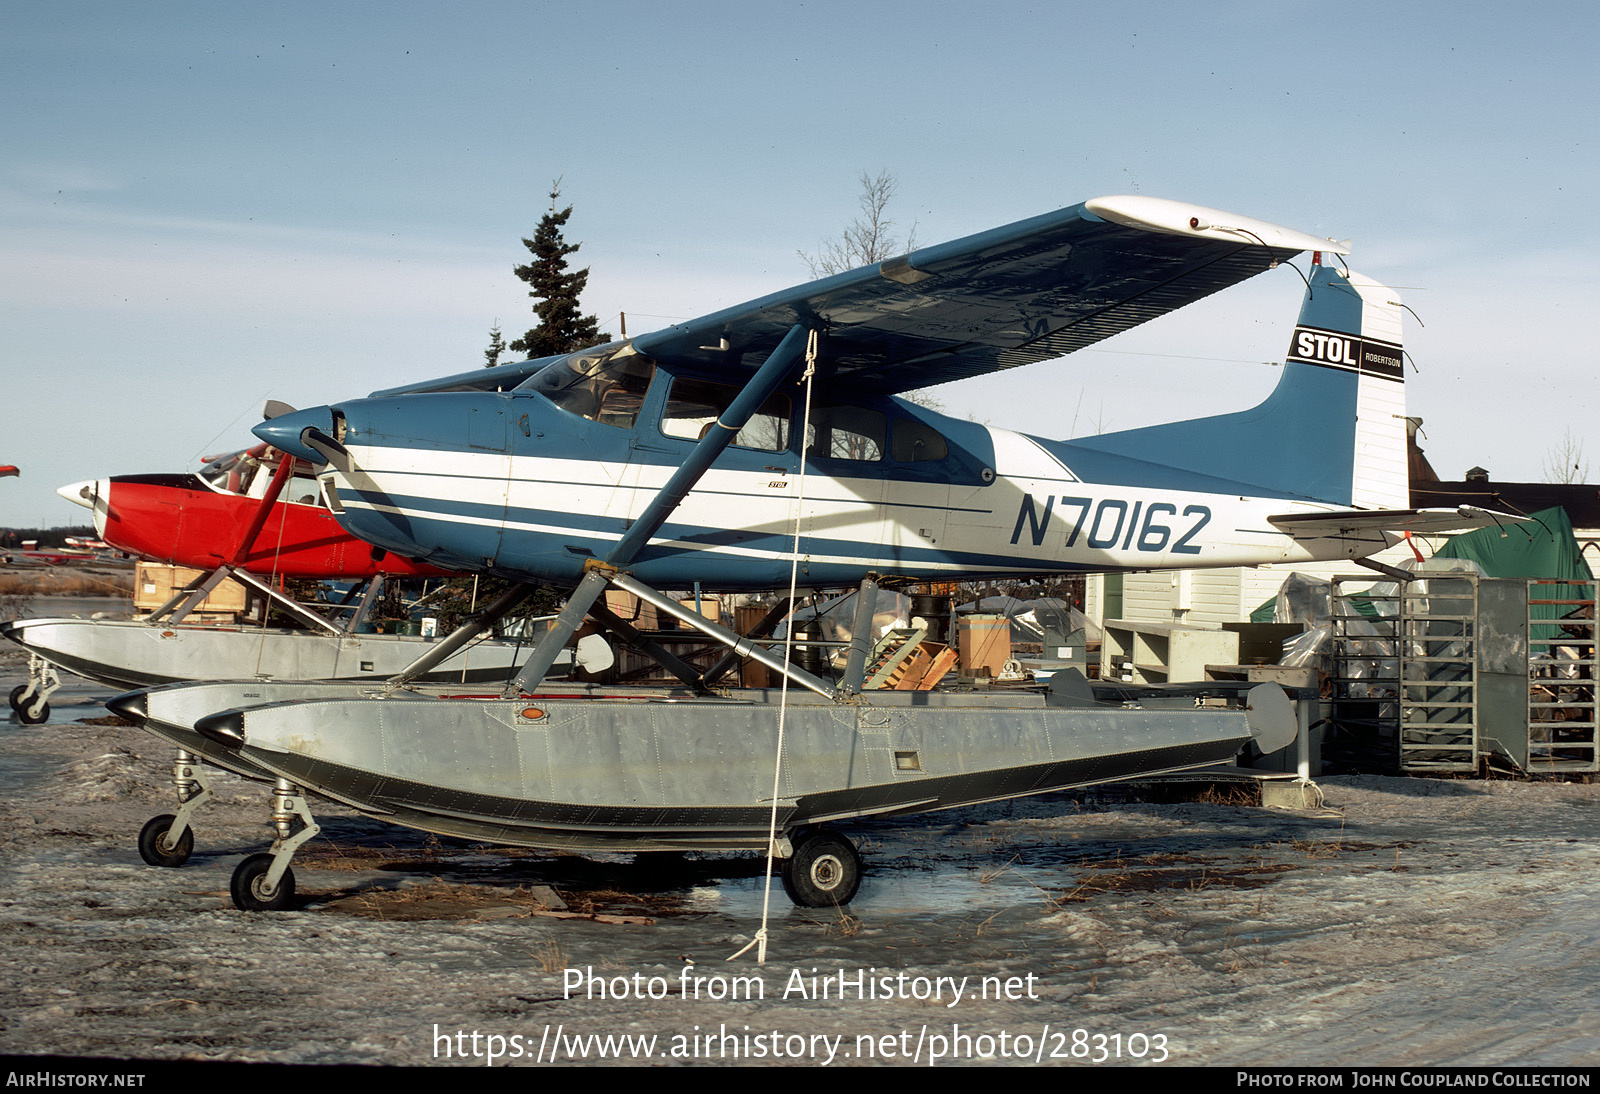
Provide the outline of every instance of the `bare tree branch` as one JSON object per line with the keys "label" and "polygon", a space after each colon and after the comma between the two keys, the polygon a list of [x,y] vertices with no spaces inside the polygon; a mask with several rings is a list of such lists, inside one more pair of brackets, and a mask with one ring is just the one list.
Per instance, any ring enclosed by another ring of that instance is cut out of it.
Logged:
{"label": "bare tree branch", "polygon": [[[898,178],[886,169],[881,169],[875,177],[864,171],[860,174],[859,213],[845,228],[838,239],[822,241],[815,256],[802,251],[796,252],[809,269],[813,278],[821,278],[904,254],[917,248],[915,223],[903,242],[893,233],[894,222],[887,214],[888,206],[898,190]],[[943,401],[924,390],[902,392],[901,397],[939,413],[946,409]]]}
{"label": "bare tree branch", "polygon": [[1569,426],[1564,432],[1562,440],[1548,451],[1544,459],[1545,481],[1561,484],[1580,484],[1586,482],[1588,477],[1588,461],[1584,456],[1582,442],[1574,437]]}
{"label": "bare tree branch", "polygon": [[884,168],[874,177],[862,171],[858,201],[861,212],[843,231],[839,239],[822,241],[815,256],[802,251],[796,252],[815,278],[821,278],[906,253],[916,247],[915,224],[903,242],[893,234],[894,221],[887,216],[887,208],[898,189],[898,178]]}

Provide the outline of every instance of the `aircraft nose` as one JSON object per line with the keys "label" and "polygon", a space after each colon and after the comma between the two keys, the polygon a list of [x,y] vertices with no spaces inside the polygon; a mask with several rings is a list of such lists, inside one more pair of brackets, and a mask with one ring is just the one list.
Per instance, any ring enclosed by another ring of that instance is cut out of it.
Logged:
{"label": "aircraft nose", "polygon": [[332,407],[322,406],[284,414],[262,422],[254,427],[253,432],[257,437],[277,448],[314,464],[328,463],[328,456],[309,442],[319,438],[331,441],[334,422]]}
{"label": "aircraft nose", "polygon": [[58,488],[56,493],[64,499],[85,508],[94,509],[96,499],[107,497],[109,483],[105,478],[95,480],[86,480],[65,485]]}

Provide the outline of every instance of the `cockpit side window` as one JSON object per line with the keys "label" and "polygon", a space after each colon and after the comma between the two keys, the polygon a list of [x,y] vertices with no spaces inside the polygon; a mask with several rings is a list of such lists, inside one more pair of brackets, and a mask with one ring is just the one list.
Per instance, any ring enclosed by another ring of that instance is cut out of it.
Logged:
{"label": "cockpit side window", "polygon": [[536,391],[564,410],[599,423],[628,429],[634,425],[655,368],[654,362],[635,351],[631,342],[615,342],[565,357],[553,362],[519,385],[517,390]]}
{"label": "cockpit side window", "polygon": [[[251,498],[264,498],[279,470],[283,454],[264,445],[259,445],[251,449],[220,456],[205,463],[198,471],[199,477],[215,491]],[[310,505],[320,505],[318,484],[312,465],[297,459],[294,471],[279,497],[279,501]]]}
{"label": "cockpit side window", "polygon": [[[709,432],[720,414],[728,408],[741,389],[731,385],[680,377],[674,377],[661,420],[661,431],[668,436],[698,441]],[[781,451],[788,448],[790,403],[788,395],[774,394],[750,418],[731,443],[735,446],[768,451]]]}

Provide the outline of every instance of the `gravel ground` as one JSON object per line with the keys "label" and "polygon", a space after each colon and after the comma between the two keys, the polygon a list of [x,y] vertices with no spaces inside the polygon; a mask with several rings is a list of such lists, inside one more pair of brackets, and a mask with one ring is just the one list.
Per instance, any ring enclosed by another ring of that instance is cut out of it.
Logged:
{"label": "gravel ground", "polygon": [[[76,681],[56,697],[49,726],[0,726],[0,1053],[328,1064],[727,1062],[797,1065],[958,1062],[1249,1065],[1581,1065],[1600,1061],[1600,786],[1352,777],[1324,781],[1325,805],[1295,813],[1222,803],[1151,804],[1129,789],[1069,793],[850,829],[869,863],[861,895],[846,911],[797,910],[776,890],[764,965],[744,948],[760,930],[763,862],[745,855],[595,860],[442,842],[314,800],[324,833],[297,857],[298,907],[286,913],[239,913],[226,895],[234,864],[269,844],[265,787],[218,775],[219,799],[198,816],[196,854],[179,870],[144,866],[134,844],[147,818],[172,809],[169,750],[139,729],[99,723],[108,689]],[[25,679],[19,654],[5,653],[0,672],[6,690]]]}

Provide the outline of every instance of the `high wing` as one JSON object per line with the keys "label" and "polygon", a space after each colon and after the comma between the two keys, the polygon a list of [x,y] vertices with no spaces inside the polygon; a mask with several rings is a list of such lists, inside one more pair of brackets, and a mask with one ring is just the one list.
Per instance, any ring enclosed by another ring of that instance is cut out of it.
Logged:
{"label": "high wing", "polygon": [[[797,322],[826,330],[826,378],[848,381],[856,393],[892,394],[1066,355],[1252,277],[1305,250],[1348,253],[1348,243],[1325,240],[1262,221],[1187,203],[1141,196],[1104,197],[785,290],[634,339],[635,349],[651,358],[738,377],[753,373]],[[477,369],[372,392],[372,397],[464,391],[509,391],[558,358],[550,357]]]}
{"label": "high wing", "polygon": [[1238,283],[1308,249],[1346,253],[1348,246],[1235,214],[1142,195],[1101,198],[816,281],[635,338],[636,350],[657,360],[735,375],[752,373],[796,323],[824,330],[826,375],[861,393],[891,394],[1062,356]]}

